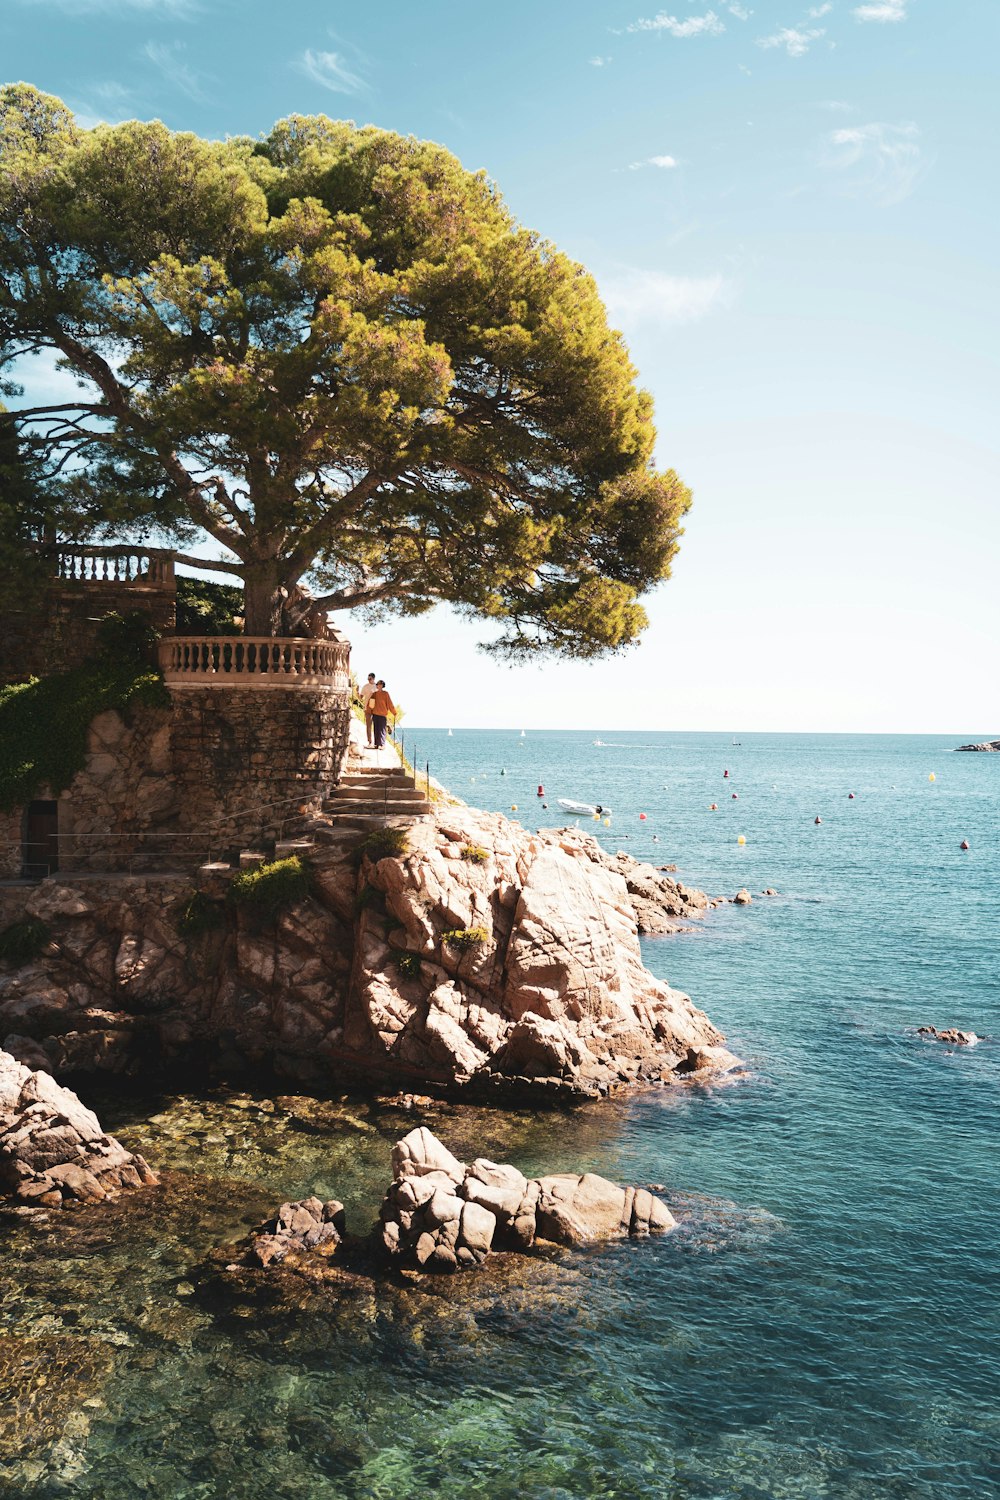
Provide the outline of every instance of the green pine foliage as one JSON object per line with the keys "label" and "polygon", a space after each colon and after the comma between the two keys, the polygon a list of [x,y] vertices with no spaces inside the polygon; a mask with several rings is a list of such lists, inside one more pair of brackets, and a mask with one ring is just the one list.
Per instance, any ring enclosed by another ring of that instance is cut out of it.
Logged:
{"label": "green pine foliage", "polygon": [[61,101],[22,83],[0,89],[0,267],[8,358],[30,350],[54,350],[82,384],[80,416],[71,423],[12,412],[19,440],[48,472],[64,472],[79,514],[105,516],[112,495],[120,521],[173,534],[208,532],[238,560],[226,565],[245,583],[245,629],[250,635],[290,634],[296,621],[295,585],[306,576],[319,587],[318,606],[416,615],[443,599],[487,624],[488,649],[517,656],[551,650],[584,659],[632,645],[647,623],[640,598],[669,575],[691,494],[673,470],[656,467],[652,403],[590,275],[538,233],[517,222],[495,183],[434,143],[318,115],[285,118],[262,138],[203,139],[153,121],[81,126]]}
{"label": "green pine foliage", "polygon": [[178,575],[176,580],[177,602],[176,630],[178,635],[236,636],[242,632],[243,591],[240,587]]}

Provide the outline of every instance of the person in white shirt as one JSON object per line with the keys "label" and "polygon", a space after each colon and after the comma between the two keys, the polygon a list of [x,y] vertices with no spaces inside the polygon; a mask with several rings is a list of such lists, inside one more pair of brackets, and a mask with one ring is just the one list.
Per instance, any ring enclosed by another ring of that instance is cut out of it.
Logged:
{"label": "person in white shirt", "polygon": [[376,680],[375,673],[371,671],[368,675],[367,681],[360,689],[359,696],[365,715],[366,739],[369,746],[373,745],[373,730],[372,715],[369,705],[370,700],[376,690]]}

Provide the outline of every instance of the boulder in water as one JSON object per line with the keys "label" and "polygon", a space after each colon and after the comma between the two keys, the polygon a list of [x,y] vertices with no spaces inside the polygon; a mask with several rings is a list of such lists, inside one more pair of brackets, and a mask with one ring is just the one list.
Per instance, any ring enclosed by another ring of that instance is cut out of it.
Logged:
{"label": "boulder in water", "polygon": [[71,1090],[58,1084],[47,1072],[33,1071],[5,1051],[0,1051],[0,1193],[25,1202],[56,1208],[71,1199],[98,1202],[117,1195],[122,1190],[158,1182],[142,1156],[130,1153],[113,1137],[106,1135],[98,1119]]}
{"label": "boulder in water", "polygon": [[974,1046],[982,1039],[974,1032],[967,1032],[952,1028],[942,1030],[930,1025],[925,1025],[917,1028],[918,1034],[927,1038],[943,1042],[950,1045],[961,1046]]}

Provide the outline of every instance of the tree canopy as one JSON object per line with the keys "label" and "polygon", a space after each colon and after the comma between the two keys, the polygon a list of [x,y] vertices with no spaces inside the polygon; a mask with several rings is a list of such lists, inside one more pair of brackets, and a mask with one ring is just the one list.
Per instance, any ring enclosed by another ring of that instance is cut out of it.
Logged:
{"label": "tree canopy", "polygon": [[307,578],[326,609],[373,607],[413,614],[443,599],[503,627],[491,648],[516,654],[553,648],[578,656],[596,655],[633,642],[647,621],[638,597],[667,576],[691,495],[673,471],[654,468],[652,407],[588,272],[518,223],[485,173],[471,173],[439,145],[317,116],[286,118],[262,140],[208,141],[149,122],[81,129],[61,101],[20,84],[0,91],[0,370],[30,351],[50,350],[77,379],[78,397],[46,407],[22,406],[12,417],[43,463],[46,477],[82,513],[187,539],[206,532],[227,550],[221,568],[244,579],[246,630],[253,635],[294,630],[295,583]]}

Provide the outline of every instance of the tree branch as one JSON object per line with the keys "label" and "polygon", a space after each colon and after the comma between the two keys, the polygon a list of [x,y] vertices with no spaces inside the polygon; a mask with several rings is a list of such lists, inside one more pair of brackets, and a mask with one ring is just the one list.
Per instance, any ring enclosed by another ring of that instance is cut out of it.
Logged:
{"label": "tree branch", "polygon": [[206,571],[222,571],[242,577],[243,571],[242,564],[220,559],[203,559],[174,551],[173,556],[175,562]]}

